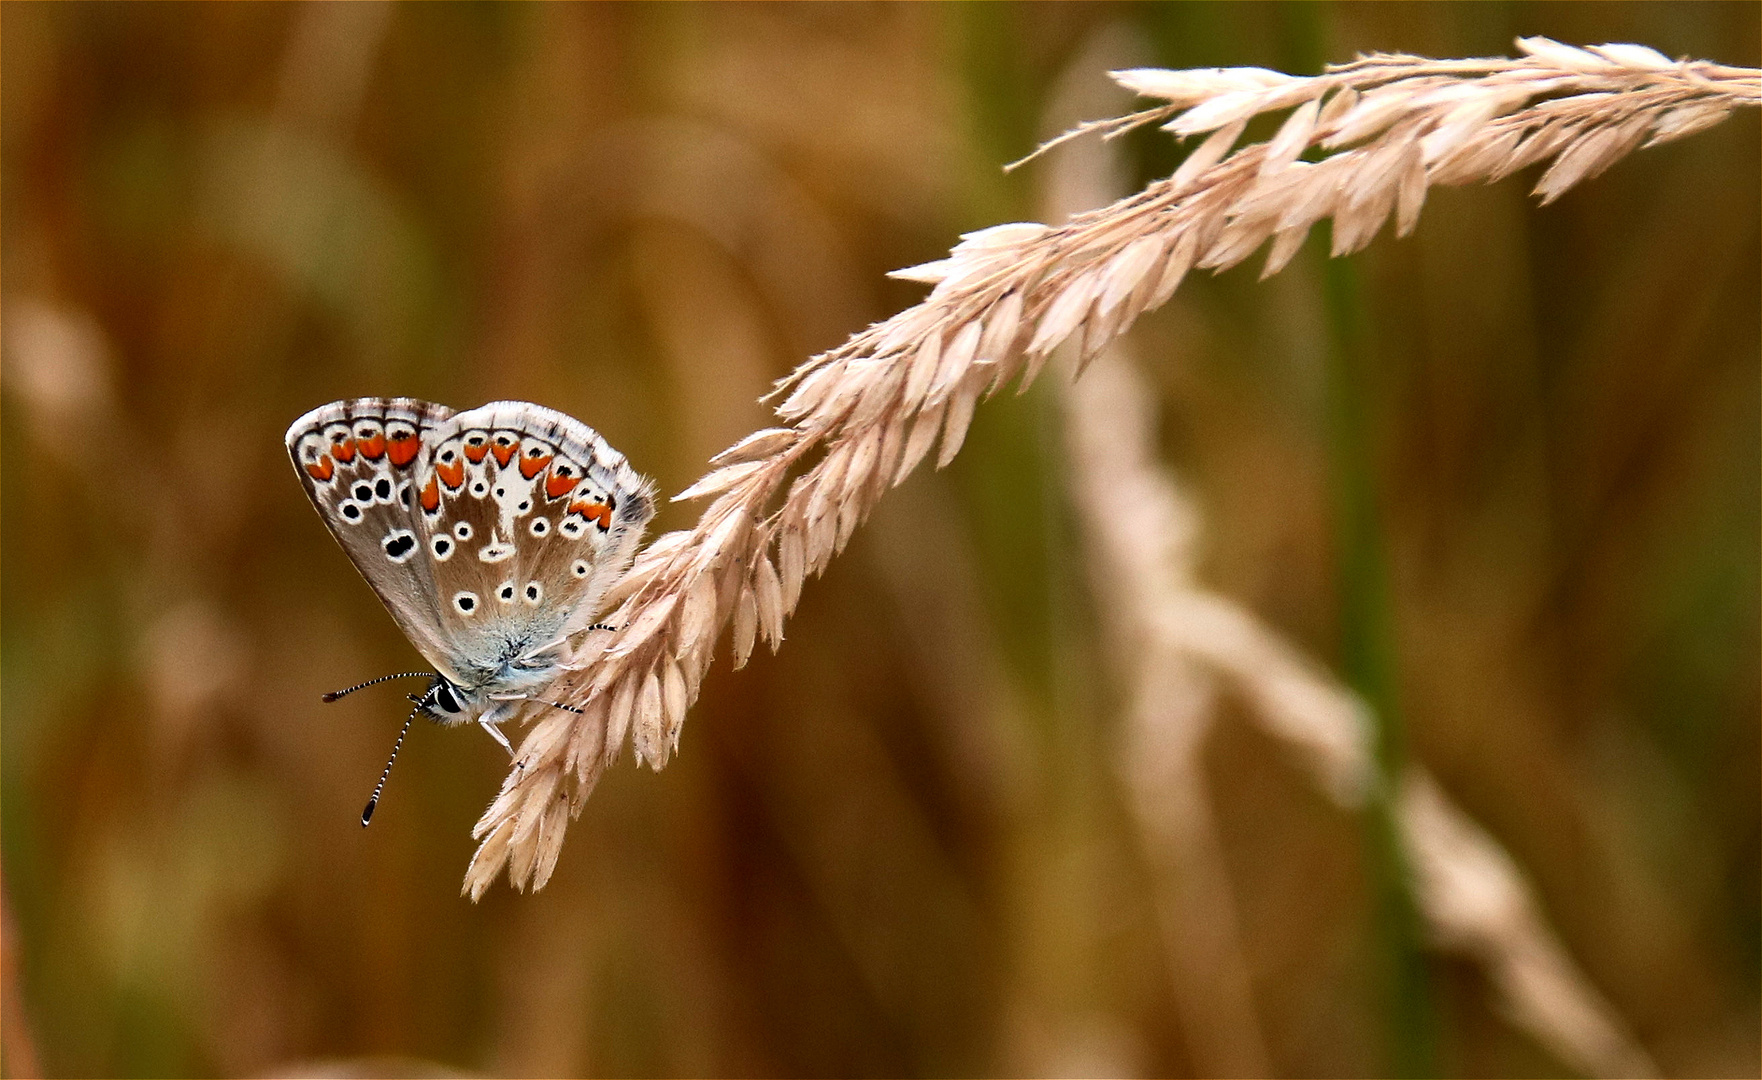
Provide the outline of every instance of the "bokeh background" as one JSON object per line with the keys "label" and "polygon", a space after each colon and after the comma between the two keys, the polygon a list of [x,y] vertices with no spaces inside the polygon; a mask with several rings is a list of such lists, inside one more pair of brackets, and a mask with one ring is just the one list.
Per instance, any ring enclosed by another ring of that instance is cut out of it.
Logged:
{"label": "bokeh background", "polygon": [[[1118,768],[1118,706],[1064,472],[1052,384],[983,405],[960,458],[895,490],[803,600],[784,649],[734,673],[719,659],[666,772],[612,769],[574,828],[554,880],[540,894],[459,898],[471,829],[507,765],[479,733],[414,730],[370,831],[356,819],[405,711],[390,687],[321,707],[320,692],[420,663],[308,508],[279,442],[293,416],[341,396],[406,393],[463,407],[509,396],[584,418],[670,492],[767,416],[755,398],[803,358],[923,295],[884,272],[939,257],[962,231],[1037,215],[1041,166],[999,171],[1049,133],[1060,88],[1106,85],[1088,42],[1125,40],[1141,64],[1315,69],[1363,50],[1505,55],[1520,33],[1757,65],[1756,4],[236,5],[7,3],[0,15],[0,301],[3,305],[0,779],[7,982],[0,1067],[9,1074],[1187,1074],[1195,1072]],[[1256,284],[1257,263],[1189,282],[1131,338],[1161,397],[1163,452],[1203,507],[1202,576],[1345,677],[1368,641],[1399,702],[1405,749],[1512,853],[1572,956],[1667,1074],[1757,1076],[1759,955],[1759,135],[1754,110],[1686,141],[1639,153],[1544,210],[1514,181],[1432,194],[1416,234],[1353,258],[1365,348],[1353,361],[1353,455],[1330,406],[1322,235],[1284,275]],[[1377,975],[1383,941],[1363,828],[1228,699],[1204,756],[1267,1059],[1280,1075],[1378,1074],[1414,1057]],[[1506,1020],[1480,968],[1430,951],[1422,957],[1429,1069],[1447,1075],[1561,1075],[1568,1067]],[[1368,504],[1385,587],[1365,589],[1339,517]],[[1177,150],[1156,132],[1123,143],[1139,181],[1172,169]],[[657,530],[689,524],[691,507],[665,506]]]}

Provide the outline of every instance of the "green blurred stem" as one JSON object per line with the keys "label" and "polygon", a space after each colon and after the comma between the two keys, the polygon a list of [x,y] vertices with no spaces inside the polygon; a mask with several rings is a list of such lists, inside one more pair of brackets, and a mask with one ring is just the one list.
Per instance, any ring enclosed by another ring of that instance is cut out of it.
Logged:
{"label": "green blurred stem", "polygon": [[[1422,944],[1420,920],[1395,816],[1394,799],[1406,756],[1403,720],[1400,709],[1385,533],[1378,503],[1374,448],[1371,439],[1376,372],[1356,261],[1326,257],[1322,265],[1328,327],[1327,426],[1339,580],[1341,660],[1344,677],[1371,711],[1377,776],[1365,815],[1367,863],[1374,900],[1375,935],[1386,1005],[1387,1072],[1400,1077],[1437,1076],[1438,1016]],[[1336,10],[1332,5],[1299,3],[1278,6],[1287,71],[1306,73],[1322,70]]]}
{"label": "green blurred stem", "polygon": [[1394,813],[1394,797],[1405,759],[1405,735],[1398,698],[1388,565],[1378,501],[1374,454],[1369,435],[1373,419],[1370,393],[1375,377],[1357,266],[1352,259],[1325,259],[1323,269],[1328,327],[1327,421],[1339,580],[1341,663],[1345,678],[1371,711],[1378,780],[1366,808],[1367,848],[1388,1029],[1388,1066],[1392,1076],[1429,1077],[1437,1074],[1437,1014],[1422,946],[1420,920]]}

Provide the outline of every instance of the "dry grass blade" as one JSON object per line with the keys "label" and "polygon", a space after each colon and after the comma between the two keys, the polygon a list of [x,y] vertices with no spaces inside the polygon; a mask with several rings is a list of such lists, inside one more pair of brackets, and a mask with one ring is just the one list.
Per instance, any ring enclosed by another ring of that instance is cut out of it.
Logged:
{"label": "dry grass blade", "polygon": [[1215,826],[1202,753],[1215,718],[1215,675],[1176,631],[1184,598],[1193,594],[1193,540],[1200,524],[1197,511],[1155,459],[1153,399],[1123,346],[1105,350],[1090,372],[1063,394],[1063,423],[1072,497],[1082,519],[1098,617],[1125,692],[1119,770],[1151,876],[1182,1034],[1199,1075],[1269,1075],[1273,1072],[1255,1001],[1251,970],[1238,926],[1234,889]]}
{"label": "dry grass blade", "polygon": [[[1265,1074],[1267,1069],[1243,960],[1236,954],[1228,877],[1214,848],[1201,754],[1212,718],[1210,679],[1221,679],[1240,689],[1261,725],[1291,748],[1336,802],[1357,807],[1375,772],[1364,707],[1353,695],[1237,602],[1199,587],[1190,570],[1199,512],[1157,460],[1150,424],[1151,398],[1122,350],[1117,350],[1066,395],[1066,437],[1072,463],[1073,496],[1082,512],[1096,583],[1129,691],[1121,771],[1154,873],[1172,966],[1183,974],[1175,989],[1202,1072],[1218,1075]],[[1505,1013],[1575,1069],[1595,1077],[1657,1076],[1657,1067],[1551,930],[1517,864],[1420,769],[1402,777],[1397,817],[1422,913],[1437,945],[1467,955],[1485,968]]]}
{"label": "dry grass blade", "polygon": [[[1741,107],[1762,104],[1762,72],[1699,62],[1668,62],[1642,46],[1612,45],[1588,50],[1524,38],[1524,57],[1458,60],[1376,55],[1304,79],[1258,69],[1118,73],[1120,82],[1171,103],[1087,128],[1113,134],[1166,119],[1179,132],[1223,131],[1199,165],[1057,227],[1018,223],[970,235],[923,278],[940,281],[927,299],[813,358],[777,386],[779,426],[748,438],[717,458],[724,470],[695,485],[694,494],[718,496],[694,528],[651,544],[607,602],[618,605],[605,621],[622,629],[583,640],[551,696],[579,707],[610,700],[569,723],[604,725],[602,761],[614,760],[640,711],[645,759],[659,767],[673,745],[642,687],[665,662],[678,665],[687,699],[694,696],[723,627],[735,616],[743,588],[753,588],[757,622],[774,645],[809,573],[822,570],[888,486],[913,471],[942,432],[941,465],[957,453],[979,395],[1016,371],[1025,387],[1058,342],[1077,334],[1091,357],[1146,310],[1166,300],[1190,266],[1221,268],[1244,259],[1277,234],[1274,270],[1318,220],[1333,218],[1336,255],[1365,246],[1392,212],[1409,228],[1430,184],[1492,181],[1530,163],[1552,163],[1538,192],[1549,200],[1638,147],[1682,137]],[[533,792],[561,789],[578,812],[587,781],[563,766],[571,738],[524,759],[479,825],[480,846],[466,875],[465,891],[478,897],[505,865],[517,887],[535,887],[553,859],[564,823]],[[1257,143],[1229,153],[1235,123],[1284,108],[1298,111],[1275,147]],[[761,566],[777,571],[777,586],[754,578]],[[1333,152],[1311,165],[1300,157],[1317,149]]]}
{"label": "dry grass blade", "polygon": [[1398,818],[1422,909],[1438,944],[1470,955],[1485,967],[1508,1015],[1570,1066],[1588,1075],[1602,1077],[1660,1076],[1658,1066],[1633,1038],[1608,1001],[1577,966],[1549,928],[1517,865],[1497,841],[1450,801],[1429,776],[1415,769],[1401,781]]}

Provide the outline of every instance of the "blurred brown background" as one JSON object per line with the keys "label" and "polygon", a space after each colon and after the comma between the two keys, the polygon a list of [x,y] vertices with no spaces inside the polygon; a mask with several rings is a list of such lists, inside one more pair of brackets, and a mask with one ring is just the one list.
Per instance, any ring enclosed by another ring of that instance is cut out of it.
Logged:
{"label": "blurred brown background", "polygon": [[[1179,1074],[1193,1072],[1117,767],[1117,707],[1062,469],[1051,383],[982,406],[962,456],[898,489],[804,598],[781,654],[712,673],[665,773],[615,768],[593,796],[544,892],[459,899],[471,828],[507,765],[481,734],[414,731],[371,831],[356,821],[404,712],[390,687],[321,707],[320,692],[420,663],[306,505],[279,442],[292,417],[341,396],[403,393],[461,406],[528,398],[584,418],[671,492],[766,416],[754,398],[801,359],[922,296],[884,272],[939,257],[963,230],[1035,216],[1037,170],[998,171],[1035,144],[1059,85],[1105,77],[1082,66],[1085,43],[1111,33],[1163,67],[1256,64],[1304,72],[1362,50],[1504,55],[1520,33],[1757,65],[1756,4],[212,5],[6,4],[0,16],[0,292],[3,320],[3,813],[7,1074],[142,1075],[389,1071],[525,1074]],[[1759,133],[1754,110],[1686,141],[1638,154],[1543,210],[1524,181],[1433,194],[1414,238],[1381,237],[1362,257],[1364,441],[1387,561],[1389,652],[1411,752],[1518,860],[1568,950],[1667,1073],[1758,1075],[1759,811]],[[1257,263],[1190,282],[1132,335],[1162,394],[1165,457],[1200,495],[1204,575],[1326,665],[1338,665],[1344,628],[1323,366],[1320,238],[1302,261],[1261,285]],[[1259,1021],[1273,1071],[1297,1075],[1384,1073],[1392,1060],[1362,830],[1228,700],[1205,755]],[[1434,1069],[1450,1075],[1558,1075],[1566,1067],[1503,1018],[1478,967],[1428,953]],[[1139,181],[1172,169],[1176,150],[1160,132],[1126,142]],[[667,506],[657,532],[692,520]]]}

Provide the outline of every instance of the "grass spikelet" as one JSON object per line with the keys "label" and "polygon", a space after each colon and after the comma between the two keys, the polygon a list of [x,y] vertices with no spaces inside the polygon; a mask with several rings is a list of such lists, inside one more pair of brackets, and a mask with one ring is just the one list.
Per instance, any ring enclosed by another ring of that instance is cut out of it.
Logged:
{"label": "grass spikelet", "polygon": [[[1140,314],[1167,301],[1192,266],[1219,269],[1241,262],[1272,240],[1264,276],[1284,267],[1315,223],[1332,218],[1334,255],[1362,249],[1393,214],[1400,234],[1414,229],[1432,185],[1493,182],[1533,163],[1547,166],[1534,191],[1547,203],[1639,148],[1687,136],[1762,100],[1762,72],[1697,61],[1672,61],[1644,45],[1616,44],[1582,48],[1525,37],[1520,56],[1442,60],[1377,53],[1304,78],[1256,68],[1116,71],[1116,81],[1161,103],[1074,131],[1110,138],[1149,124],[1205,138],[1170,178],[1060,225],[1013,223],[967,234],[945,259],[897,275],[935,284],[928,298],[809,360],[772,390],[778,424],[749,435],[713,458],[714,469],[676,498],[717,497],[693,528],[660,537],[605,599],[615,631],[593,631],[578,642],[570,670],[550,690],[555,700],[588,711],[558,721],[569,735],[537,742],[474,830],[481,841],[466,876],[465,891],[476,899],[504,866],[515,886],[537,888],[551,872],[567,819],[549,808],[552,792],[577,808],[603,765],[616,759],[635,718],[638,755],[658,769],[669,755],[723,627],[734,621],[740,661],[759,632],[776,648],[808,574],[822,570],[889,486],[911,474],[941,433],[940,468],[959,452],[981,394],[1020,371],[1020,388],[1034,383],[1054,346],[1076,334],[1091,358]],[[1288,110],[1272,141],[1237,147],[1248,120]]]}

